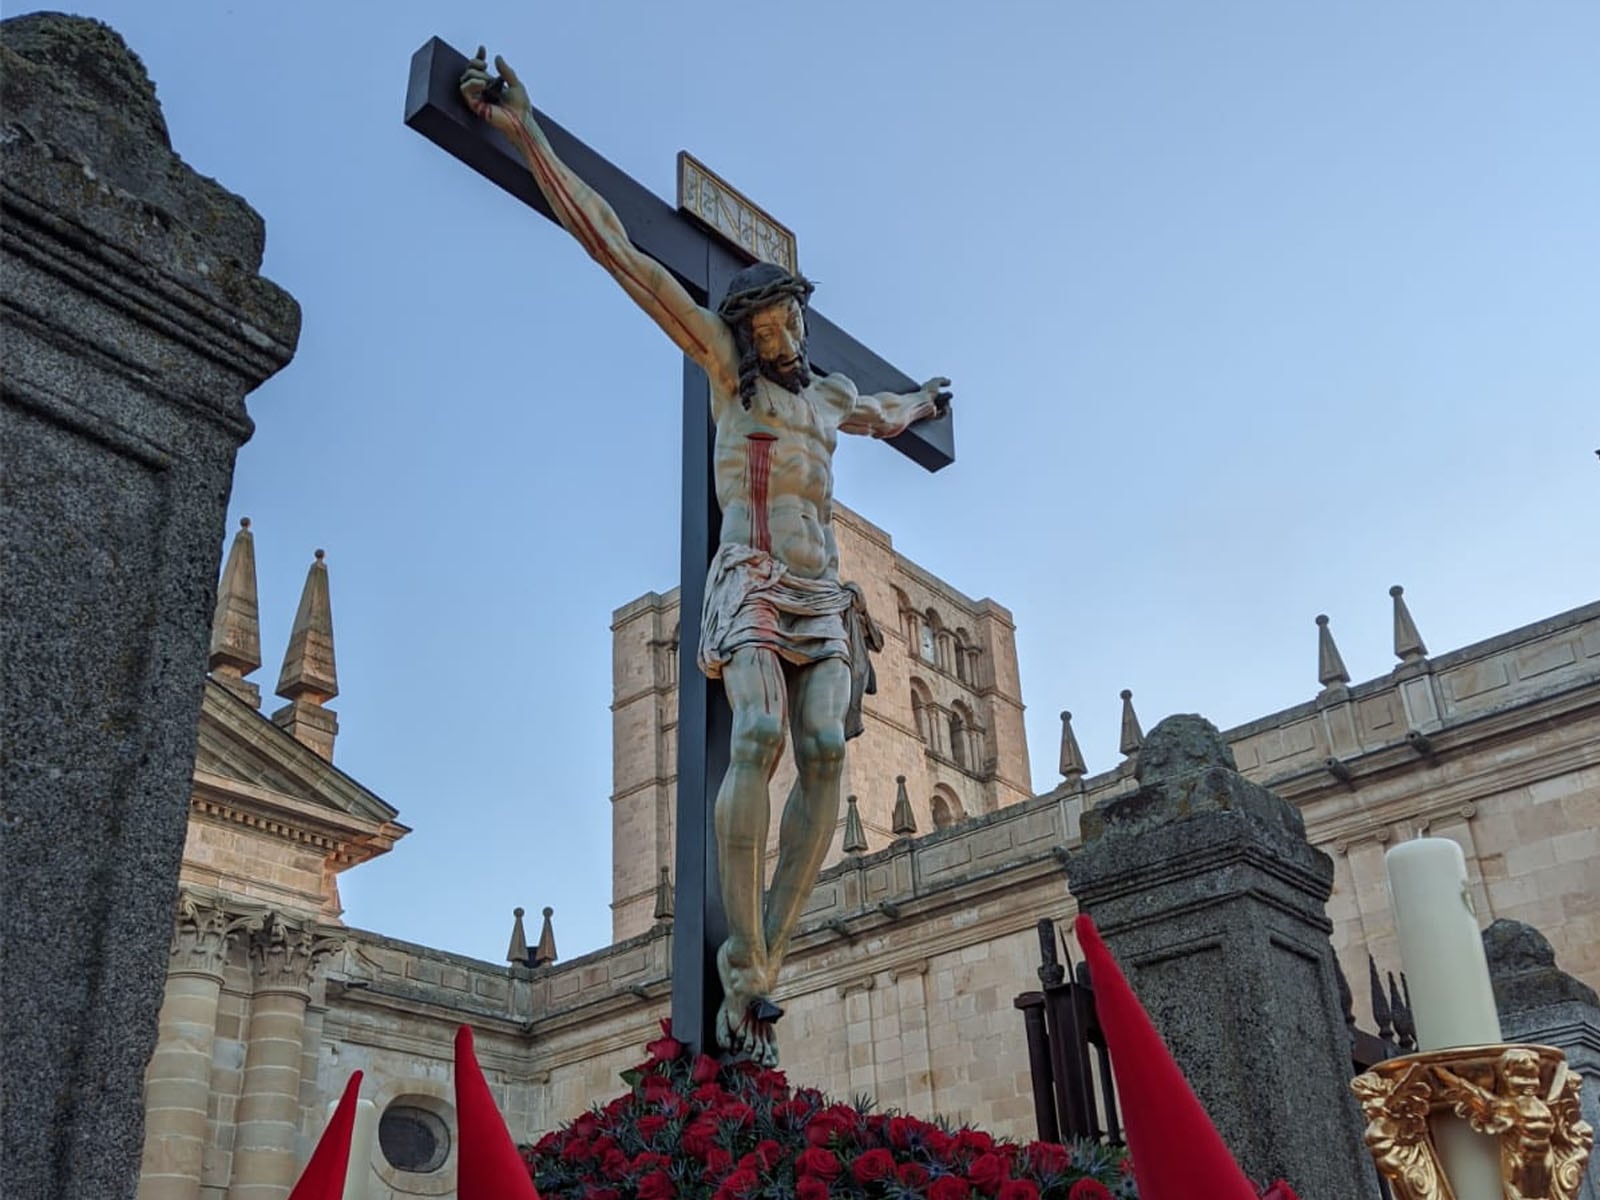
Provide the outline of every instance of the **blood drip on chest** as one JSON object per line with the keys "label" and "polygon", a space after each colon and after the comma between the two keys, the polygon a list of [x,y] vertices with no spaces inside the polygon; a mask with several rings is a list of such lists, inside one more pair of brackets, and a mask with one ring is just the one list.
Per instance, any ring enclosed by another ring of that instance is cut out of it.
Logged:
{"label": "blood drip on chest", "polygon": [[752,517],[752,533],[754,548],[766,553],[771,554],[771,539],[768,513],[772,450],[777,435],[764,432],[747,434],[747,456],[746,473]]}

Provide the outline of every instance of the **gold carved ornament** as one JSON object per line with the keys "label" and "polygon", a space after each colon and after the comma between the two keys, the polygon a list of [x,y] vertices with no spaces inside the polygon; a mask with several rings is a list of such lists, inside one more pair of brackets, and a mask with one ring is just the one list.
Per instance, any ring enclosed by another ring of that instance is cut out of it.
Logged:
{"label": "gold carved ornament", "polygon": [[1402,1056],[1375,1065],[1350,1084],[1367,1120],[1364,1138],[1380,1172],[1387,1178],[1397,1200],[1455,1200],[1432,1141],[1429,1119],[1434,1115],[1453,1115],[1465,1120],[1475,1132],[1499,1139],[1500,1169],[1507,1200],[1576,1200],[1595,1130],[1581,1118],[1579,1098],[1582,1077],[1569,1069],[1560,1050],[1540,1045],[1498,1045],[1456,1048]]}

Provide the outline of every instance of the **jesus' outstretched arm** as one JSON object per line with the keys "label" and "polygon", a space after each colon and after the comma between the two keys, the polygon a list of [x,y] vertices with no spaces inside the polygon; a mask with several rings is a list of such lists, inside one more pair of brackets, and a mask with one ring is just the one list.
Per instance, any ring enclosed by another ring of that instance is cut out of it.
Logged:
{"label": "jesus' outstretched arm", "polygon": [[694,359],[725,394],[737,387],[737,353],[726,323],[696,302],[663,265],[635,248],[612,207],[556,156],[545,134],[534,119],[528,95],[515,72],[498,55],[494,63],[501,80],[491,79],[482,46],[461,79],[461,93],[471,109],[516,145],[558,221],[687,355]]}

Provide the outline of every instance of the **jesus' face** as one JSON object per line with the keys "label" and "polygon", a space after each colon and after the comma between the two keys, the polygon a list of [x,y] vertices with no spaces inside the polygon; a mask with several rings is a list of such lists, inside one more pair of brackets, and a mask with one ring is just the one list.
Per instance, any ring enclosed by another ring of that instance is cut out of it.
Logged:
{"label": "jesus' face", "polygon": [[790,391],[799,392],[807,380],[806,343],[804,320],[800,305],[793,298],[786,298],[781,302],[755,312],[749,319],[750,336],[759,360],[762,374]]}

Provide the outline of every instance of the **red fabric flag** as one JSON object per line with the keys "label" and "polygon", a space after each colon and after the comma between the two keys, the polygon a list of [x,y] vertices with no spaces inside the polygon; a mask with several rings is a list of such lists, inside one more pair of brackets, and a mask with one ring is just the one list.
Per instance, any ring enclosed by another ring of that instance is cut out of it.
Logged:
{"label": "red fabric flag", "polygon": [[304,1170],[289,1196],[289,1200],[342,1200],[346,1177],[362,1073],[358,1070],[353,1072],[332,1117],[323,1132]]}
{"label": "red fabric flag", "polygon": [[1257,1200],[1258,1192],[1236,1163],[1090,919],[1079,914],[1074,927],[1089,967],[1096,1009],[1109,1046],[1124,1127],[1141,1200]]}
{"label": "red fabric flag", "polygon": [[458,1200],[539,1200],[527,1167],[517,1150],[475,1058],[471,1028],[460,1026],[455,1039],[455,1087],[458,1133]]}

